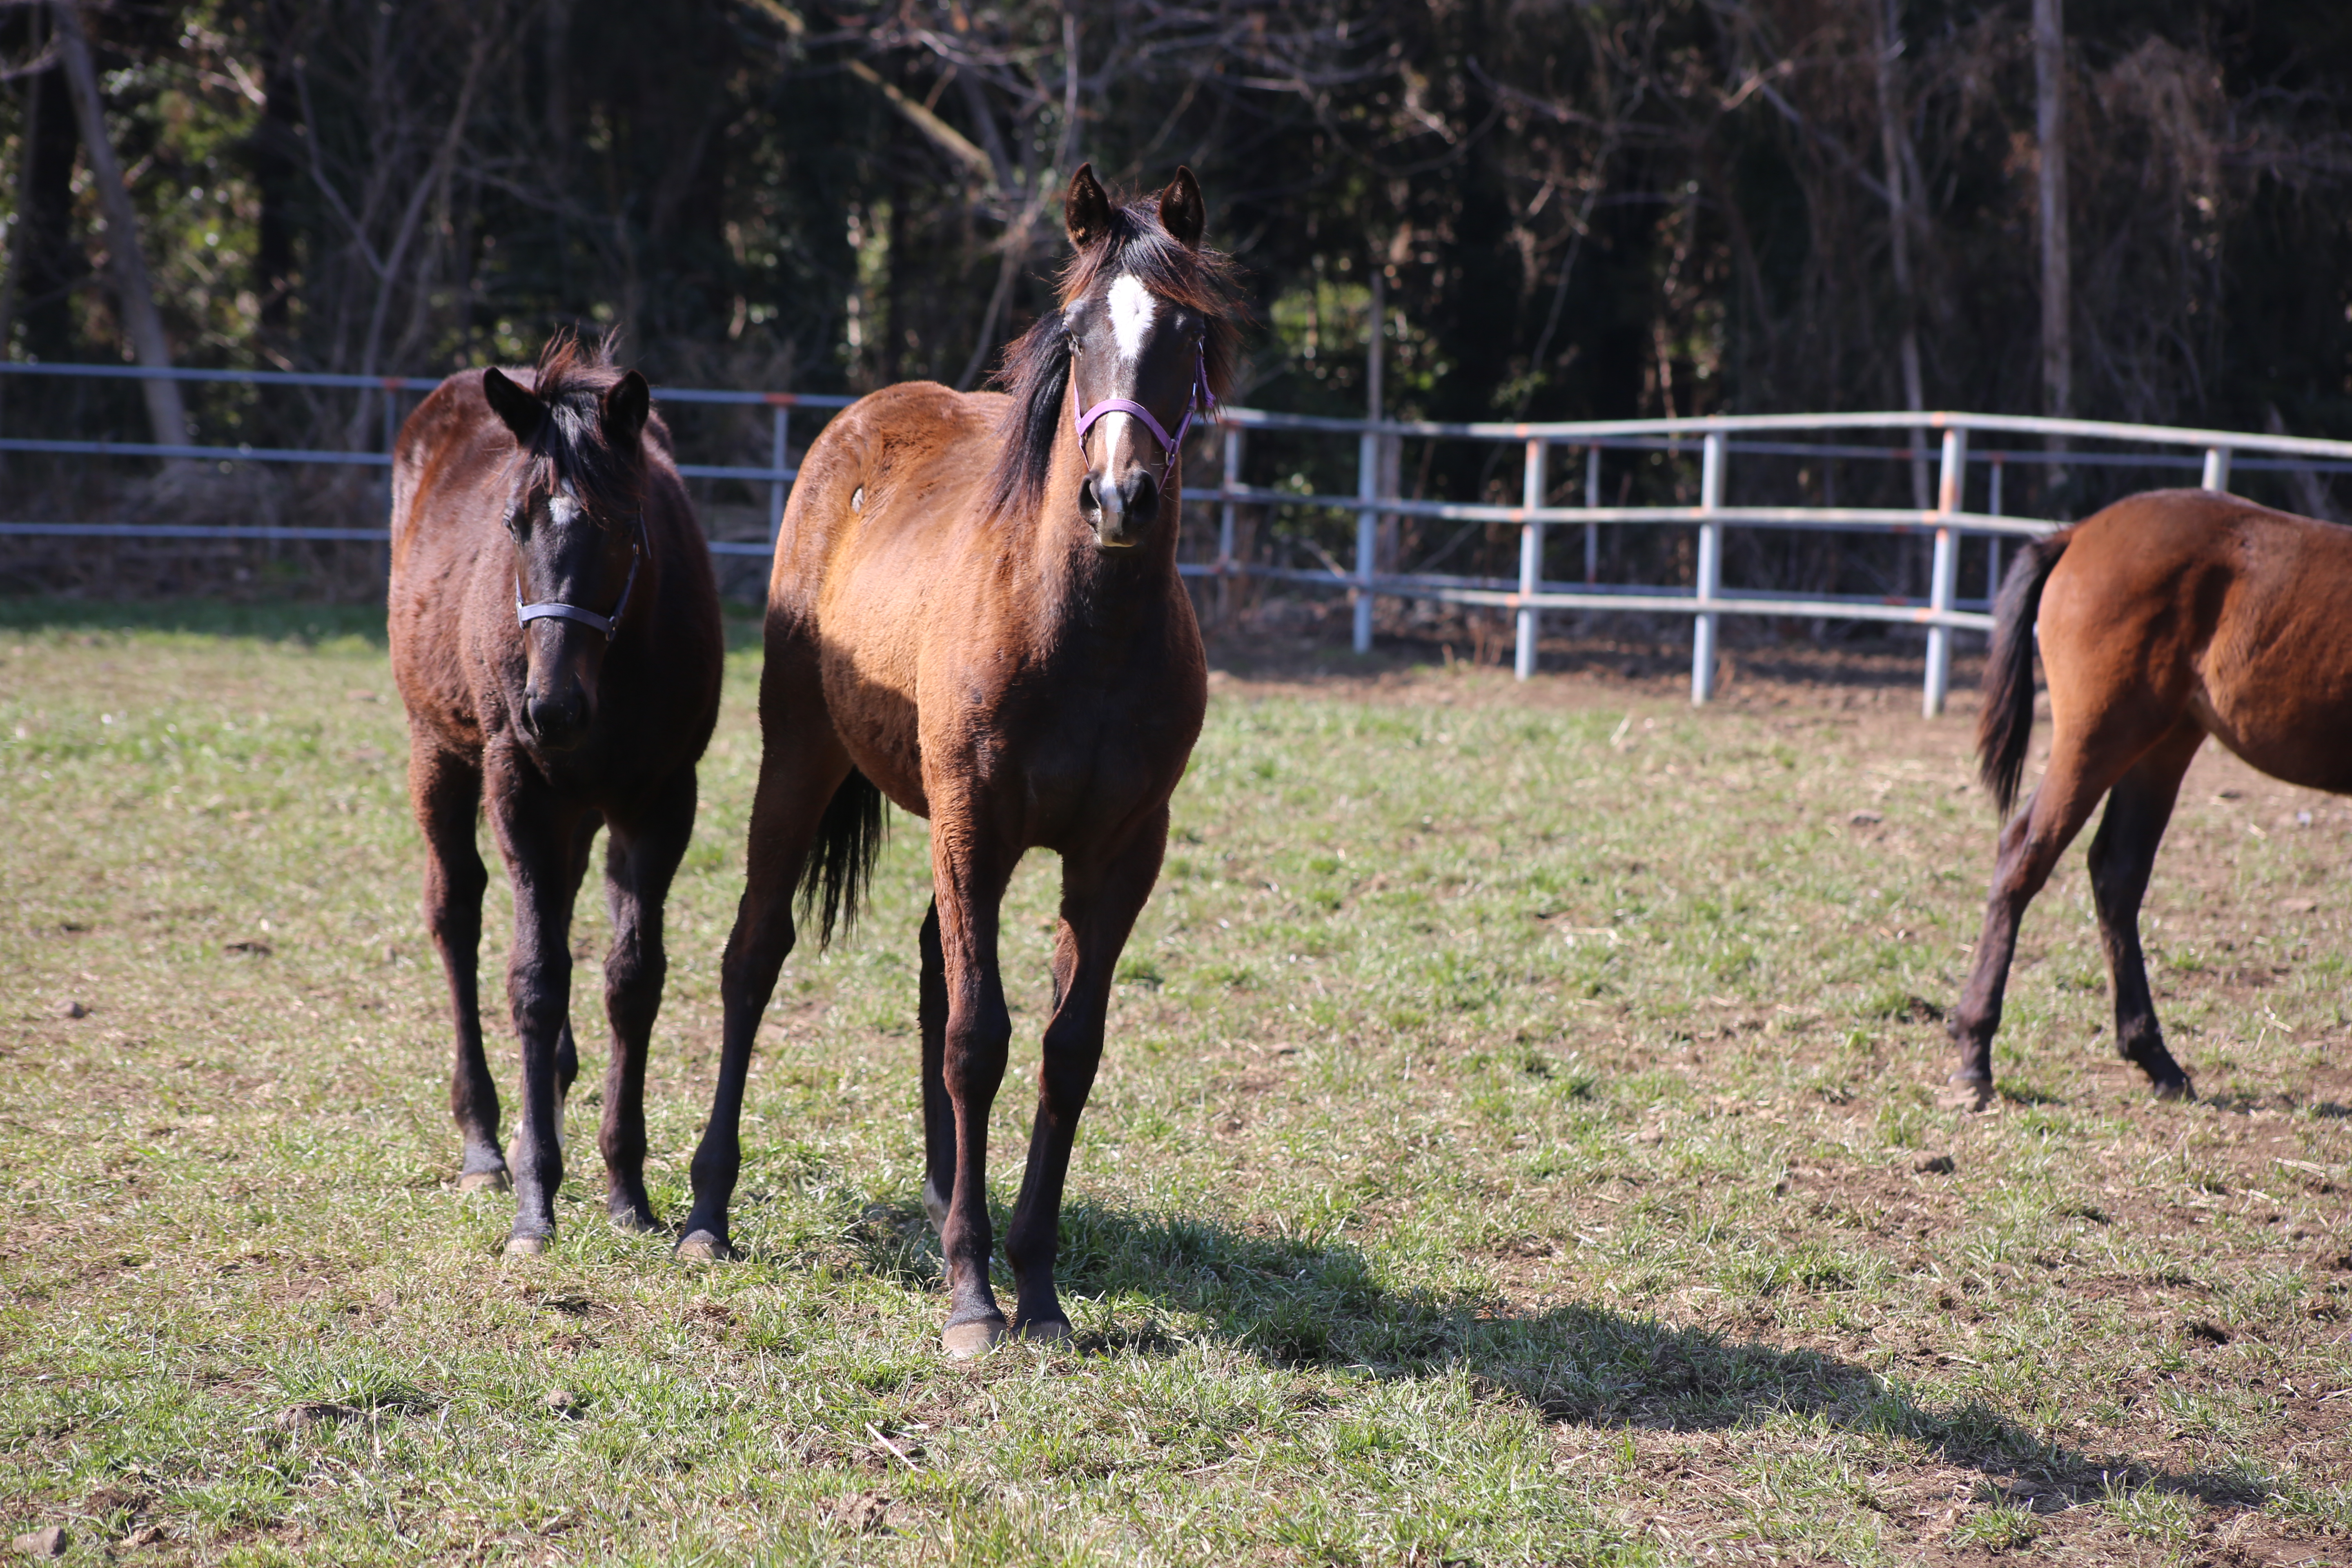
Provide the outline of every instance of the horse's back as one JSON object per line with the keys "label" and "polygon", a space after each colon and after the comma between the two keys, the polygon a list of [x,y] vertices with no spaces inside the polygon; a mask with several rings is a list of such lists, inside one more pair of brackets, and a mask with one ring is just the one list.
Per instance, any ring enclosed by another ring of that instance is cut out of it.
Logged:
{"label": "horse's back", "polygon": [[498,525],[490,494],[511,438],[487,404],[478,370],[450,375],[420,403],[402,425],[394,450],[391,564],[387,590],[387,629],[394,677],[412,718],[442,733],[446,742],[467,748],[479,742],[478,702],[461,652],[467,603],[475,596],[487,531]]}
{"label": "horse's back", "polygon": [[804,457],[782,523],[768,594],[762,712],[777,722],[814,703],[823,708],[863,769],[903,808],[927,810],[919,775],[918,693],[927,639],[952,626],[971,636],[982,595],[974,575],[989,567],[972,549],[1005,400],[1000,394],[962,394],[935,383],[915,381],[875,391],[835,416]]}
{"label": "horse's back", "polygon": [[2185,709],[2229,748],[2258,768],[2291,782],[2337,791],[2352,788],[2352,530],[2214,492],[2185,489],[2143,493],[2111,505],[2076,527],[2043,592],[2039,628],[2054,707],[2066,706],[2072,687],[2084,700],[2112,703],[2097,693],[2136,690],[2166,707]]}
{"label": "horse's back", "polygon": [[853,565],[872,552],[929,547],[935,554],[939,537],[964,521],[989,466],[1006,399],[1001,395],[959,393],[935,382],[910,382],[887,387],[860,399],[835,416],[806,453],[782,521],[769,603],[812,608],[837,559]]}

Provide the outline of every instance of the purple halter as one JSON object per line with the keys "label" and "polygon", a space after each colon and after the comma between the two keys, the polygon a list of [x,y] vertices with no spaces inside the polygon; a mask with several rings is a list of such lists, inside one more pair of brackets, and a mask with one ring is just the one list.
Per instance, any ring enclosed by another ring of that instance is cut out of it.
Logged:
{"label": "purple halter", "polygon": [[515,598],[519,625],[527,626],[533,620],[544,618],[564,618],[588,625],[612,639],[629,601],[642,557],[642,547],[646,537],[643,517],[641,511],[633,523],[632,562],[618,602],[609,616],[558,601],[525,604],[520,567],[517,571]]}
{"label": "purple halter", "polygon": [[1092,425],[1110,413],[1125,413],[1138,417],[1160,442],[1168,459],[1173,461],[1196,412],[1211,414],[1214,412],[1214,399],[1205,377],[1204,350],[1196,347],[1196,370],[1183,417],[1172,437],[1146,406],[1127,398],[1107,399],[1075,416],[1077,437],[1082,443]]}

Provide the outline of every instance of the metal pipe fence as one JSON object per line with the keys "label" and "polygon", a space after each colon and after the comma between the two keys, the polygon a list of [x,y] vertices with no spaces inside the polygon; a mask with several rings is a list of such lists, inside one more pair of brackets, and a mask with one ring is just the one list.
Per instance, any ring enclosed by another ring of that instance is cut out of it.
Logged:
{"label": "metal pipe fence", "polygon": [[[2004,476],[2014,464],[2197,469],[2203,489],[2224,490],[2234,469],[2352,473],[2352,442],[2085,420],[1946,412],[1742,416],[1551,423],[1372,421],[1225,407],[1217,416],[1223,458],[1218,486],[1185,498],[1218,511],[1215,556],[1179,565],[1187,578],[1252,577],[1347,593],[1356,649],[1370,649],[1379,597],[1507,610],[1515,627],[1515,673],[1531,679],[1544,616],[1559,612],[1688,615],[1693,624],[1692,701],[1703,704],[1714,695],[1721,616],[1752,616],[1921,625],[1927,632],[1922,711],[1939,714],[1948,691],[1954,631],[1989,631],[2000,540],[2039,537],[2065,524],[2004,510]],[[0,437],[0,451],[89,457],[389,468],[402,395],[431,392],[438,378],[0,362],[0,374],[220,383],[377,393],[383,396],[380,451]],[[1933,536],[1925,599],[1727,588],[1722,578],[1725,530],[1736,528]],[[1734,457],[1908,462],[1924,460],[1928,433],[1941,436],[1935,504],[1926,508],[1771,505],[1726,500],[1728,465]],[[855,400],[841,395],[671,387],[656,392],[661,404],[763,406],[772,411],[764,463],[679,465],[684,478],[766,485],[766,542],[712,540],[714,554],[769,558],[795,468],[787,458],[793,410],[835,411]],[[1381,444],[1411,437],[1517,445],[1523,447],[1520,504],[1437,500],[1392,494]],[[1380,569],[1381,518],[1495,524],[1520,529],[1516,581]],[[1353,514],[1355,564],[1302,568],[1236,556],[1237,510],[1245,506]],[[1243,476],[1249,431],[1352,437],[1359,444],[1355,494],[1325,494],[1247,484]],[[0,536],[387,542],[388,529],[0,521]],[[1636,525],[1686,527],[1695,531],[1691,584],[1605,585],[1597,580],[1601,529]],[[1698,455],[1696,506],[1601,505],[1601,456],[1611,450]],[[1556,523],[1582,527],[1582,584],[1545,577],[1547,530]],[[1971,451],[1971,434],[2023,436],[2158,448],[2134,453],[2084,448]],[[1582,505],[1549,505],[1551,455],[1563,447],[1586,454]],[[1961,599],[1957,583],[1961,542],[1971,537],[1990,542],[1986,597]],[[1971,463],[1989,470],[1984,510],[1966,507]],[[1840,432],[1902,433],[1902,446],[1820,439]]]}
{"label": "metal pipe fence", "polygon": [[[1720,617],[1744,616],[1874,621],[1927,627],[1922,712],[1939,715],[1948,693],[1955,631],[1990,631],[2000,540],[2041,537],[2066,522],[2006,512],[2003,479],[2011,464],[2196,469],[2202,489],[2225,490],[2232,469],[2352,473],[2352,442],[2084,420],[1948,412],[1743,416],[1531,424],[1379,421],[1290,415],[1238,407],[1222,410],[1223,462],[1218,488],[1186,498],[1218,509],[1217,555],[1181,568],[1198,577],[1248,576],[1328,587],[1349,595],[1356,650],[1370,648],[1374,600],[1384,597],[1509,610],[1515,624],[1515,673],[1532,677],[1543,616],[1549,612],[1643,612],[1692,617],[1692,701],[1704,704],[1715,694]],[[1731,527],[1931,535],[1933,543],[1925,599],[1727,589],[1722,581],[1724,531]],[[1935,504],[1925,508],[1738,504],[1725,500],[1729,459],[1736,455],[1912,462],[1928,456],[1920,442],[1930,431],[1941,437]],[[1409,437],[1524,445],[1519,505],[1407,498],[1381,492],[1380,443]],[[1379,521],[1387,516],[1518,527],[1518,574],[1516,583],[1379,569]],[[1235,557],[1236,510],[1244,505],[1353,513],[1357,521],[1354,570],[1276,565]],[[1244,482],[1246,435],[1255,429],[1354,437],[1360,443],[1355,495],[1305,493]],[[1696,531],[1691,585],[1604,585],[1596,581],[1601,529],[1640,524],[1686,527]],[[1700,466],[1696,506],[1601,506],[1601,454],[1616,448],[1698,454]],[[1560,522],[1583,526],[1583,584],[1545,578],[1546,529]],[[2156,452],[1969,449],[1975,433],[2155,447]],[[1549,505],[1550,454],[1562,447],[1586,451],[1583,506]],[[1963,601],[1958,584],[1961,542],[1974,537],[1990,542],[1986,596]],[[1739,440],[1738,436],[1880,431],[1908,434],[1906,446],[1826,441]],[[1989,470],[1985,510],[1966,506],[1971,462]]]}
{"label": "metal pipe fence", "polygon": [[[0,374],[190,382],[369,392],[383,395],[381,450],[350,450],[0,437],[0,451],[122,458],[302,464],[389,468],[400,421],[399,400],[404,395],[430,393],[443,378],[79,364],[0,363]],[[793,412],[800,407],[831,412],[855,400],[844,395],[665,387],[656,393],[663,404],[764,406],[772,410],[767,461],[762,464],[679,464],[685,479],[767,483],[767,542],[711,541],[714,554],[769,557],[789,486],[798,470],[786,461]],[[389,542],[388,529],[0,521],[0,536],[294,540],[382,543]]]}

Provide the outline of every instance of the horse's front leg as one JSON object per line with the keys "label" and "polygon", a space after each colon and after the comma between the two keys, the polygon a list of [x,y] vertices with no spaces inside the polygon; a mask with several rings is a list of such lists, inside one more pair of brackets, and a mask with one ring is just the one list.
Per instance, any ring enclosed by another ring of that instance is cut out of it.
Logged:
{"label": "horse's front leg", "polygon": [[629,822],[613,821],[608,844],[606,873],[613,935],[604,967],[604,1000],[613,1036],[599,1145],[607,1171],[609,1215],[615,1226],[646,1233],[658,1227],[642,1177],[646,1145],[643,1091],[648,1046],[667,976],[662,913],[671,880],[690,837],[697,804],[696,773],[687,766],[667,779],[649,806]]}
{"label": "horse's front leg", "polygon": [[1005,1247],[1017,1281],[1017,1330],[1024,1339],[1066,1339],[1070,1327],[1059,1304],[1055,1277],[1059,1214],[1073,1142],[1101,1056],[1111,984],[1118,958],[1154,884],[1164,853],[1168,817],[1164,805],[1116,850],[1099,858],[1067,858],[1054,965],[1056,1006],[1045,1034],[1038,1102],[1023,1185],[1011,1221]]}
{"label": "horse's front leg", "polygon": [[586,808],[561,799],[525,760],[493,753],[488,773],[490,818],[514,889],[515,931],[508,971],[509,999],[521,1053],[522,1100],[515,1140],[509,1152],[518,1210],[506,1249],[510,1255],[544,1252],[554,1234],[553,1199],[562,1179],[562,1152],[557,1131],[560,1110],[559,1052],[568,1023],[572,962],[568,943],[580,820]]}
{"label": "horse's front leg", "polygon": [[[579,1073],[579,1060],[573,1028],[567,1016],[558,1037],[555,1054],[556,1096],[554,1136],[560,1151],[562,1145],[568,1097]],[[602,820],[595,812],[582,812],[574,827],[566,909],[576,909],[577,891],[583,881],[596,832]],[[518,1163],[510,1147],[509,1164]]]}
{"label": "horse's front leg", "polygon": [[941,1342],[951,1355],[961,1358],[980,1354],[1003,1338],[1008,1329],[989,1281],[993,1239],[986,1191],[987,1121],[1007,1062],[1011,1027],[998,966],[997,938],[1001,899],[1019,851],[1003,851],[988,832],[983,816],[969,799],[947,803],[935,792],[932,838],[938,934],[947,1005],[940,1058],[940,1075],[954,1134],[954,1167],[940,1231],[950,1301]]}

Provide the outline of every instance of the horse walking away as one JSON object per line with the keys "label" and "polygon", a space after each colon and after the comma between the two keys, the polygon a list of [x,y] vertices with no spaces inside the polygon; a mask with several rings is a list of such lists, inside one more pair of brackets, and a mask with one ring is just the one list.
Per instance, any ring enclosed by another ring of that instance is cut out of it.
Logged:
{"label": "horse walking away", "polygon": [[2186,769],[2209,734],[2252,766],[2290,784],[2342,794],[2352,786],[2352,530],[2205,490],[2161,490],[2130,497],[2021,551],[1999,591],[1979,734],[1981,775],[2006,816],[2019,791],[2034,710],[2033,658],[2037,626],[2054,730],[2044,777],[2000,834],[1989,907],[1965,991],[1948,1026],[1960,1055],[1953,1081],[1981,1109],[1992,1096],[1991,1051],[2022,913],[2103,795],[2107,808],[2088,851],[2092,888],[2111,982],[2118,1053],[2143,1069],[2160,1098],[2193,1099],[2192,1080],[2166,1047],[2153,1005],[2137,926],[2140,903]]}
{"label": "horse walking away", "polygon": [[[696,766],[716,721],[723,650],[720,615],[707,550],[644,377],[565,335],[549,344],[533,371],[462,373],[443,382],[406,420],[395,447],[389,616],[392,663],[410,722],[409,796],[425,843],[425,914],[447,976],[456,1035],[451,1107],[465,1147],[460,1190],[514,1189],[517,1209],[507,1252],[539,1253],[554,1236],[553,1197],[562,1179],[561,1110],[579,1066],[570,1017],[572,910],[599,826],[609,831],[604,869],[614,935],[604,965],[604,1003],[613,1037],[599,1137],[614,1223],[643,1231],[656,1226],[643,1182],[645,1057],[665,981],[662,906],[696,815]],[[499,1147],[499,1102],[483,1052],[476,980],[486,870],[476,847],[476,817],[485,808],[514,889],[515,924],[507,985],[521,1056],[522,1101],[510,1166]]]}
{"label": "horse walking away", "polygon": [[[1192,174],[1181,168],[1158,196],[1115,205],[1086,166],[1070,182],[1064,214],[1074,252],[1054,308],[1006,353],[1000,394],[961,395],[932,383],[904,384],[870,395],[835,417],[807,453],[782,524],[768,599],[761,710],[763,742],[741,903],[723,963],[723,1049],[712,1114],[692,1164],[694,1205],[678,1248],[683,1257],[730,1257],[728,1205],[740,1163],[738,1127],[755,1031],[794,939],[793,894],[824,942],[851,918],[882,832],[882,796],[929,820],[934,899],[920,934],[925,1204],[942,1242],[950,1303],[942,1342],[954,1355],[976,1354],[1011,1332],[1047,1340],[1069,1333],[1053,1279],[1062,1194],[1076,1130],[1099,1062],[1114,965],[1162,862],[1171,795],[1184,770],[1206,709],[1205,656],[1176,561],[1184,432],[1228,376],[1238,303],[1226,261],[1201,245],[1206,209]],[[997,963],[999,902],[1017,860],[1032,847],[1060,853],[1063,883],[1035,1122],[1005,1246],[1018,1297],[1010,1326],[991,1290],[992,1230],[985,1189],[987,1116],[1007,1064],[1011,1027]]]}

